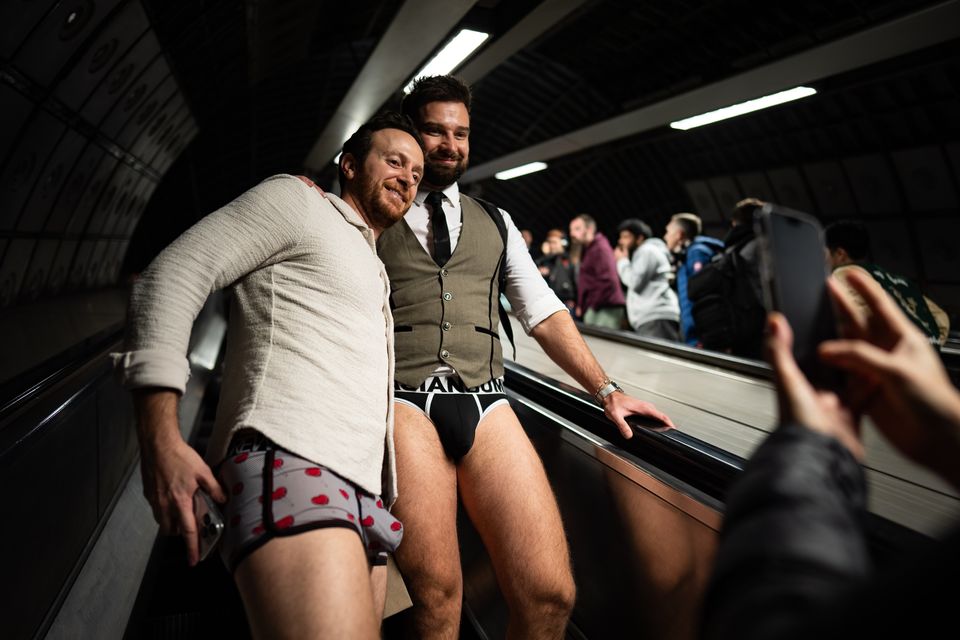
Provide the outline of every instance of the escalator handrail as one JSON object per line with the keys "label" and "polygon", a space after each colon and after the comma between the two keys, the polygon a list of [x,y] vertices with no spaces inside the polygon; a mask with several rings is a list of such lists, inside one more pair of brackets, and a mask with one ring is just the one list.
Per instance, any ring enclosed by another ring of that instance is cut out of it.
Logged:
{"label": "escalator handrail", "polygon": [[123,337],[123,323],[119,322],[101,330],[62,352],[0,386],[0,430],[7,419],[46,394],[50,390],[67,377],[100,356],[113,345],[117,345]]}
{"label": "escalator handrail", "polygon": [[[622,438],[614,425],[607,420],[602,410],[586,392],[507,360],[505,364],[505,381],[508,389],[549,409],[566,420],[586,430],[697,491],[717,501],[721,510],[728,489],[745,465],[746,460],[676,429],[664,432],[652,431],[644,427],[656,426],[654,422],[628,418],[634,429],[634,437],[628,440]],[[930,537],[873,513],[865,513],[865,522],[869,546],[876,561],[882,563],[896,558],[908,550],[927,548],[933,541]]]}
{"label": "escalator handrail", "polygon": [[657,431],[645,427],[658,427],[657,422],[632,416],[627,420],[634,428],[634,437],[628,440],[622,438],[616,428],[607,418],[591,396],[582,390],[543,375],[516,363],[507,361],[505,365],[505,380],[508,388],[542,405],[580,427],[585,429],[712,498],[722,502],[729,485],[743,467],[744,459],[679,430]]}
{"label": "escalator handrail", "polygon": [[693,347],[682,343],[641,336],[631,331],[614,330],[576,322],[581,334],[594,336],[635,347],[713,366],[763,379],[772,379],[772,371],[765,362]]}

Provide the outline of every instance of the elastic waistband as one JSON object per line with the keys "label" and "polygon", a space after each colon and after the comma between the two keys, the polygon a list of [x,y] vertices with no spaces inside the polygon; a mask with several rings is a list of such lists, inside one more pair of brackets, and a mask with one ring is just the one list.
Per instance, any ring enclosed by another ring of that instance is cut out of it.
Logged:
{"label": "elastic waistband", "polygon": [[417,387],[411,387],[395,381],[395,391],[414,393],[488,394],[504,394],[504,380],[502,376],[475,387],[467,387],[457,375],[446,375],[444,376],[432,376],[427,378]]}
{"label": "elastic waistband", "polygon": [[234,433],[229,444],[226,456],[227,458],[232,457],[241,453],[251,453],[278,448],[273,441],[257,430],[248,428],[243,428]]}

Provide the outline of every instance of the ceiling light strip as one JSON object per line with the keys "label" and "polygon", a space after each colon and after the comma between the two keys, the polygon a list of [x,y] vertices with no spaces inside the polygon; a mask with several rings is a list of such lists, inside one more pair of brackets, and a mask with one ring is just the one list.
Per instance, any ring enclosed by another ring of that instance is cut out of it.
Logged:
{"label": "ceiling light strip", "polygon": [[687,130],[760,110],[800,99],[816,94],[816,90],[809,87],[800,86],[794,88],[715,110],[705,113],[669,123],[672,128],[682,130]]}
{"label": "ceiling light strip", "polygon": [[547,163],[537,161],[526,164],[510,169],[499,172],[495,174],[495,178],[501,180],[507,180],[543,170],[547,168]]}
{"label": "ceiling light strip", "polygon": [[482,32],[467,29],[463,29],[444,46],[425,66],[420,69],[403,89],[405,94],[409,93],[416,79],[425,76],[445,75],[450,73],[459,66],[484,42],[489,38],[489,34]]}

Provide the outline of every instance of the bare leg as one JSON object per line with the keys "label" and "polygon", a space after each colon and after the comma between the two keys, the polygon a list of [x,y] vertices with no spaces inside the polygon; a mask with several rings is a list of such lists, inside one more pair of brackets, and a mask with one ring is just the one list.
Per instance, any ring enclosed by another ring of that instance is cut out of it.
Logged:
{"label": "bare leg", "polygon": [[369,573],[374,607],[374,612],[377,618],[378,622],[382,620],[385,607],[387,575],[387,568],[385,564],[381,566],[372,566]]}
{"label": "bare leg", "polygon": [[246,609],[253,637],[258,639],[341,638],[379,638],[379,619],[375,616],[366,556],[357,533],[349,529],[336,527],[316,530],[288,537],[274,538],[241,562],[235,573],[235,578]]}
{"label": "bare leg", "polygon": [[455,467],[446,457],[432,422],[420,412],[397,402],[395,409],[395,445],[398,475],[398,499],[393,508],[394,515],[404,524],[404,538],[395,555],[396,562],[403,574],[413,603],[414,636],[418,638],[455,640],[458,636],[462,595],[462,583],[456,525],[457,496]]}
{"label": "bare leg", "polygon": [[510,609],[507,638],[562,638],[576,596],[564,531],[556,501],[539,458],[511,408],[504,405],[494,410],[480,423],[474,445],[457,468],[461,498],[490,555],[500,586]]}

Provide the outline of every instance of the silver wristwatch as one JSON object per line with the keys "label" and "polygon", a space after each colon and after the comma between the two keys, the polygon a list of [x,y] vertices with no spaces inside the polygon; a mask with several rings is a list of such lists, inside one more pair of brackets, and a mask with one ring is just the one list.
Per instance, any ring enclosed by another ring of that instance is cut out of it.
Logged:
{"label": "silver wristwatch", "polygon": [[615,392],[623,392],[623,389],[614,381],[607,378],[594,395],[598,403],[602,405],[605,398]]}

